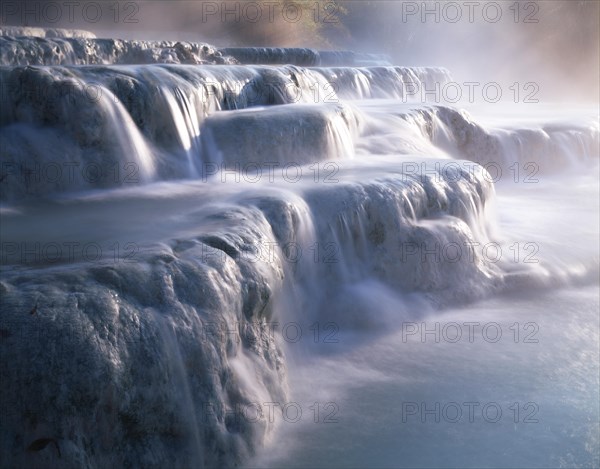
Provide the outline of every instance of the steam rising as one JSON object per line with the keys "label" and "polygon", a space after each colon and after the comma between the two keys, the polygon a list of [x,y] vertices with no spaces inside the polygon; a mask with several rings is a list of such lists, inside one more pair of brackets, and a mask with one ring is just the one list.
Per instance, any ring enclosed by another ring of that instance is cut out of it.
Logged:
{"label": "steam rising", "polygon": [[[253,457],[278,467],[598,467],[598,446],[599,159],[598,72],[598,2],[414,2],[282,0],[274,2],[57,2],[3,2],[0,38],[0,227],[0,323],[1,467],[265,467]],[[448,407],[443,403],[505,404],[504,422],[493,425],[484,417],[425,426],[427,409]],[[455,101],[416,92],[456,84],[491,84],[503,92],[501,104]],[[457,332],[470,336],[459,324],[496,325],[495,340],[461,343],[445,335],[448,318]],[[520,425],[511,409],[543,408],[538,426]],[[422,418],[407,425],[403,404],[421,402]],[[421,323],[421,341],[406,343],[404,322]],[[330,409],[340,410],[340,425],[324,425]],[[530,84],[542,104],[524,104]],[[301,423],[284,411],[290,405],[305,417]],[[70,3],[73,15],[48,16]],[[531,324],[541,340],[524,340]]]}
{"label": "steam rising", "polygon": [[516,82],[520,88],[531,81],[540,87],[538,98],[546,100],[597,100],[599,96],[600,39],[598,18],[600,13],[599,3],[583,1],[493,2],[304,1],[282,0],[278,2],[233,2],[185,1],[174,3],[164,1],[120,2],[117,22],[115,9],[104,8],[101,18],[96,22],[86,21],[81,11],[87,3],[75,8],[71,19],[64,4],[59,19],[50,23],[50,13],[31,14],[42,2],[20,1],[2,9],[2,22],[6,24],[51,27],[80,28],[95,31],[99,36],[143,39],[203,40],[219,46],[293,46],[346,49],[389,54],[397,64],[417,66],[438,65],[452,70],[457,81],[499,82],[505,90]]}

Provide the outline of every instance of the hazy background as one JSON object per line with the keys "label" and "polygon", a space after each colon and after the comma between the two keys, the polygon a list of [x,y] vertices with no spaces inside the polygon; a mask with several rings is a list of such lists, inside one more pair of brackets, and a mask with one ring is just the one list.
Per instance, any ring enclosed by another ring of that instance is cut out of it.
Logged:
{"label": "hazy background", "polygon": [[[599,99],[600,64],[599,1],[568,1],[570,0],[475,2],[330,1],[319,0],[211,1],[122,1],[117,4],[113,0],[95,2],[79,1],[70,14],[64,1],[4,1],[2,7],[2,24],[88,29],[102,36],[147,39],[173,39],[206,41],[216,45],[277,46],[302,46],[331,49],[336,48],[388,53],[398,65],[436,65],[448,67],[457,81],[500,82],[505,91],[515,81],[522,90],[526,82],[535,82],[541,87],[537,96],[546,99]],[[101,5],[101,16],[97,15],[97,5]]]}

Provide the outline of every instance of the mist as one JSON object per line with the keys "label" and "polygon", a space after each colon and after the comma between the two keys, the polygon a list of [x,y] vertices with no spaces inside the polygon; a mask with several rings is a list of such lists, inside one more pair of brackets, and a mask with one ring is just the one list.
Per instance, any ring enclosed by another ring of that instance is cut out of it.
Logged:
{"label": "mist", "polygon": [[598,467],[600,462],[599,407],[600,207],[599,2],[427,2],[283,0],[279,2],[189,1],[60,2],[4,1],[0,8],[0,354],[0,467],[174,467],[307,468]]}
{"label": "mist", "polygon": [[450,70],[457,82],[500,83],[506,98],[508,87],[519,87],[522,95],[535,91],[535,98],[553,101],[597,101],[599,97],[600,67],[600,33],[598,25],[600,3],[592,1],[485,2],[307,1],[286,1],[279,2],[144,1],[119,3],[119,8],[104,6],[99,16],[94,8],[84,11],[86,3],[71,12],[57,1],[58,9],[44,9],[39,2],[5,2],[2,13],[2,23],[34,26],[79,28],[93,31],[100,37],[121,37],[127,39],[166,39],[210,42],[217,46],[252,46],[307,47],[326,49],[349,49],[390,55],[396,65],[415,66],[440,65]]}

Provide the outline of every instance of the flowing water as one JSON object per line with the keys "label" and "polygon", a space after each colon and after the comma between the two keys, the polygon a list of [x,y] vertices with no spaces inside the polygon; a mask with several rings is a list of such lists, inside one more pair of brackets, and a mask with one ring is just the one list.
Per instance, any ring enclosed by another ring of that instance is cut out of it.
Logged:
{"label": "flowing water", "polygon": [[74,33],[61,38],[3,38],[1,128],[1,354],[3,466],[68,467],[140,466],[149,467],[558,467],[598,466],[599,146],[600,131],[597,106],[543,104],[426,102],[414,94],[415,85],[430,88],[453,80],[447,69],[391,66],[384,57],[297,49],[216,49],[209,45],[116,41],[81,37]]}

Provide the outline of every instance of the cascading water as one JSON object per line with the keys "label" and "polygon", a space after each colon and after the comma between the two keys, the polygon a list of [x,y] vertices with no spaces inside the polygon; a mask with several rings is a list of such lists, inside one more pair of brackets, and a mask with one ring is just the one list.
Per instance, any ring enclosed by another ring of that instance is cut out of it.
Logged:
{"label": "cascading water", "polygon": [[[339,443],[358,446],[362,404],[369,404],[367,415],[389,414],[375,396],[390,400],[400,388],[414,401],[421,399],[420,383],[439,373],[446,391],[458,392],[449,370],[451,359],[469,360],[470,350],[446,350],[449,364],[436,368],[427,352],[412,350],[403,358],[397,341],[403,322],[446,314],[463,320],[476,306],[452,309],[518,292],[581,287],[590,303],[597,302],[598,246],[597,194],[598,182],[579,175],[598,169],[599,116],[578,110],[576,118],[550,119],[545,111],[523,124],[492,119],[478,107],[468,110],[414,99],[414,85],[431,88],[452,79],[446,69],[391,66],[380,56],[308,49],[215,48],[205,44],[97,39],[76,31],[32,37],[38,30],[5,30],[1,42],[0,88],[2,92],[0,194],[2,222],[0,331],[2,407],[0,442],[3,467],[216,467],[244,465],[351,465],[362,458]],[[304,415],[333,396],[350,406],[338,443],[302,425],[292,426],[278,408],[305,400]],[[444,459],[400,452],[367,421],[373,448],[358,465],[404,466],[443,465]],[[586,467],[598,462],[597,436],[589,426],[572,432],[585,443],[562,446],[540,465],[568,462]],[[590,405],[598,359],[589,358],[572,407]],[[579,206],[568,222],[582,225],[549,238],[542,234],[554,229],[547,204],[564,211]],[[335,353],[325,351],[327,340],[291,340],[282,323],[311,336],[317,332],[343,341]],[[480,314],[491,321],[495,307],[512,320],[511,304],[497,300]],[[417,448],[420,434],[387,423]],[[512,460],[496,459],[508,467],[526,461],[520,448]],[[459,458],[450,465],[477,465],[482,459]],[[538,186],[515,186],[516,181],[536,181],[546,175]],[[430,367],[417,373],[411,356]],[[551,359],[543,358],[540,373],[549,372]],[[598,343],[597,335],[586,339],[586,351]],[[534,264],[521,261],[535,247]],[[337,460],[328,460],[325,445],[334,450]],[[444,434],[446,460],[452,437]],[[274,418],[266,415],[267,402],[275,407]],[[489,245],[506,254],[491,256]],[[561,335],[549,325],[549,338]],[[540,401],[557,397],[541,393]],[[482,396],[492,392],[482,383]]]}

